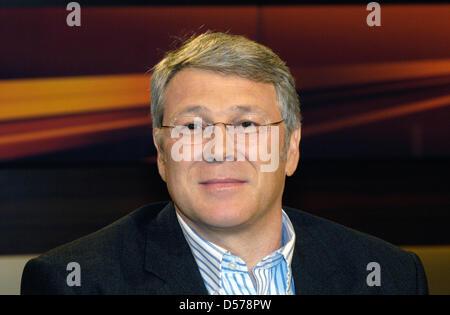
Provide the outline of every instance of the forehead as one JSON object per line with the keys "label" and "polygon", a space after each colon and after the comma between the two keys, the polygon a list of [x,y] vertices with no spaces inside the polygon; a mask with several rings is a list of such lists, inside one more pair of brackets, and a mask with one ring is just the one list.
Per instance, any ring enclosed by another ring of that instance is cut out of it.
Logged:
{"label": "forehead", "polygon": [[174,76],[168,85],[166,92],[164,106],[164,117],[174,117],[179,113],[184,113],[188,111],[197,113],[202,112],[209,114],[225,115],[233,113],[246,113],[250,112],[259,114],[263,114],[269,118],[277,118],[281,117],[280,111],[277,102],[276,91],[273,84],[252,81],[235,75],[225,75],[211,71],[187,68],[181,71]]}

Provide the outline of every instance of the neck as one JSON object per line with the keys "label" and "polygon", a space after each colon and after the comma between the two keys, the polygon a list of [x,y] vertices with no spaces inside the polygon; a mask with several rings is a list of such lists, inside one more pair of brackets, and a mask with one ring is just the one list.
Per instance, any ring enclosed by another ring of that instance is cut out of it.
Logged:
{"label": "neck", "polygon": [[259,261],[282,246],[282,221],[281,204],[265,212],[261,217],[237,227],[227,228],[217,228],[208,226],[194,222],[185,216],[182,212],[177,209],[178,213],[191,228],[205,239],[229,251],[234,255],[242,259],[246,264],[250,272]]}

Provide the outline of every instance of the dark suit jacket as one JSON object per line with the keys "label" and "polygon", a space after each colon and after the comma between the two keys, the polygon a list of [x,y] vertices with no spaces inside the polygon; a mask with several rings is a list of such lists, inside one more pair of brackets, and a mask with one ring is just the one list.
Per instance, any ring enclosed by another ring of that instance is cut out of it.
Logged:
{"label": "dark suit jacket", "polygon": [[[199,294],[208,294],[193,256],[178,223],[172,201],[146,205],[108,226],[94,233],[50,251],[28,262],[25,267],[22,278],[21,294]],[[413,253],[402,250],[386,242],[298,210],[283,207],[293,224],[296,235],[296,241],[292,266],[296,294],[427,294],[428,290],[426,278],[423,267],[418,257]],[[69,273],[66,269],[69,262],[78,262],[81,268],[81,286],[68,286],[66,280]],[[369,262],[378,262],[381,268],[381,286],[367,286],[366,278],[371,271],[366,269]]]}

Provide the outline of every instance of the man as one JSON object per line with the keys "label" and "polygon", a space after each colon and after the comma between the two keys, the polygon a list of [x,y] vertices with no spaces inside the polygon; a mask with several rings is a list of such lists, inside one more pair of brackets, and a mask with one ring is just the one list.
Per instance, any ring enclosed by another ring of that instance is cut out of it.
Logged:
{"label": "man", "polygon": [[[166,183],[172,201],[164,203],[146,205],[97,232],[53,250],[29,262],[25,267],[22,280],[22,293],[77,294],[417,294],[426,294],[428,290],[424,270],[418,257],[383,241],[300,211],[281,206],[285,177],[293,174],[298,164],[301,127],[299,103],[293,78],[284,62],[268,48],[243,37],[220,33],[207,32],[185,42],[183,46],[169,53],[154,69],[151,85],[153,127],[159,173]],[[74,261],[79,271],[78,280],[73,278],[66,266]]]}

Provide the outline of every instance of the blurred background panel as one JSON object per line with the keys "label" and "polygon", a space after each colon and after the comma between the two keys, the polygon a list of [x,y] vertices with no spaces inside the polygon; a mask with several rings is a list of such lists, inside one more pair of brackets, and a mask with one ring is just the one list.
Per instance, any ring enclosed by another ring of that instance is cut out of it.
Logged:
{"label": "blurred background panel", "polygon": [[177,37],[208,29],[243,34],[256,40],[258,9],[254,6],[141,6],[84,6],[81,2],[81,27],[67,27],[66,18],[69,13],[64,6],[56,7],[35,7],[3,8],[0,14],[2,25],[1,35],[4,42],[1,65],[3,78],[43,77],[130,73],[143,73],[148,70],[161,58]]}
{"label": "blurred background panel", "polygon": [[[2,43],[0,54],[0,160],[9,161],[32,157],[40,160],[128,160],[133,161],[153,156],[155,152],[151,142],[151,123],[149,114],[151,69],[168,49],[175,47],[174,43],[193,34],[210,29],[242,34],[256,40],[258,11],[254,6],[171,7],[124,6],[82,7],[82,22],[80,27],[70,27],[65,23],[69,12],[63,7],[5,7],[0,10],[0,36]],[[124,138],[133,139],[127,147],[122,147],[122,154],[111,155],[109,151],[99,150],[89,146],[93,144],[101,145],[107,143],[113,147]],[[58,158],[53,158],[53,153],[58,153]]]}
{"label": "blurred background panel", "polygon": [[[383,5],[382,27],[368,27],[364,20],[368,12],[364,5],[206,6],[83,6],[81,27],[66,26],[67,11],[62,7],[5,7],[0,10],[2,48],[0,52],[0,159],[6,161],[27,158],[62,160],[61,152],[67,152],[65,160],[134,160],[154,155],[153,145],[143,138],[125,150],[130,156],[92,153],[90,145],[118,141],[122,138],[138,137],[151,132],[143,111],[149,115],[149,84],[152,67],[184,37],[210,29],[244,35],[269,46],[285,60],[296,78],[302,103],[304,125],[302,153],[304,158],[373,158],[448,157],[450,153],[448,142],[449,127],[450,51],[448,36],[450,6],[441,4],[427,5]],[[41,133],[35,134],[37,125]]]}
{"label": "blurred background panel", "polygon": [[331,4],[267,5],[249,2],[242,5],[129,5],[121,0],[98,6],[81,3],[81,27],[68,27],[65,21],[69,11],[54,1],[37,1],[33,7],[10,3],[0,7],[0,188],[0,270],[11,270],[0,275],[0,293],[17,291],[17,275],[26,259],[101,228],[146,203],[169,199],[168,192],[156,169],[150,112],[150,90],[151,68],[182,40],[210,29],[244,35],[270,47],[286,61],[296,79],[303,118],[300,165],[295,175],[287,179],[284,204],[327,218],[417,252],[423,260],[430,278],[432,293],[450,293],[449,261],[450,251],[450,145],[450,46],[448,42],[450,26],[450,4],[381,4],[381,27],[369,27],[366,23],[367,11],[365,5],[347,4],[339,5]]}

